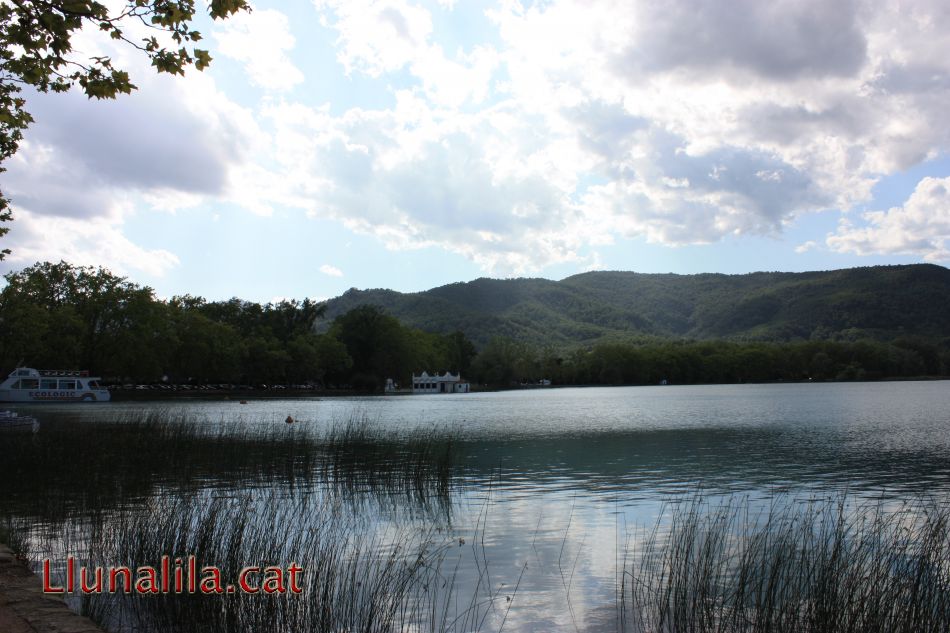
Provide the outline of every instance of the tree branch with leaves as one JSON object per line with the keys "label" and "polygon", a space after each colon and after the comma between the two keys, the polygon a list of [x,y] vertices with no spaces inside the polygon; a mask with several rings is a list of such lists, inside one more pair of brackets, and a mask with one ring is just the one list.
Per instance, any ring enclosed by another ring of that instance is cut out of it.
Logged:
{"label": "tree branch with leaves", "polygon": [[[195,0],[130,0],[112,10],[103,3],[87,0],[0,0],[0,165],[16,153],[25,130],[33,120],[26,108],[26,101],[21,94],[23,87],[30,86],[41,92],[64,92],[78,85],[89,98],[111,99],[136,89],[127,71],[115,67],[109,56],[95,56],[85,59],[74,52],[72,38],[82,29],[97,31],[138,51],[149,59],[156,71],[179,75],[191,67],[201,71],[212,61],[208,51],[196,46],[203,36],[191,27],[197,11]],[[212,0],[208,6],[209,16],[216,20],[227,18],[240,11],[250,11],[246,0]],[[13,220],[8,199],[0,192],[0,224]],[[137,41],[127,34],[130,24],[142,24],[152,33]],[[9,227],[0,226],[0,238],[9,231]],[[0,251],[0,260],[11,251],[4,249]]]}

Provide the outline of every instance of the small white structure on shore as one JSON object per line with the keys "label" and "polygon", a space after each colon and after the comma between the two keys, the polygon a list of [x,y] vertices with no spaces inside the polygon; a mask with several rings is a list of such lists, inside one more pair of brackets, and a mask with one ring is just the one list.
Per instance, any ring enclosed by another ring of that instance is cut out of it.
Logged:
{"label": "small white structure on shore", "polygon": [[454,375],[448,372],[441,376],[436,373],[430,376],[427,372],[423,371],[420,375],[412,374],[412,393],[468,393],[471,385],[467,382],[462,381],[460,374]]}

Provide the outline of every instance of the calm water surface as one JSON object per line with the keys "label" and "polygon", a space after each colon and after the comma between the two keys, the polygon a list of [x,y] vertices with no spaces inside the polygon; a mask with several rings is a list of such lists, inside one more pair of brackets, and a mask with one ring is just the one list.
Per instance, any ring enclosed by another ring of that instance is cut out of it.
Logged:
{"label": "calm water surface", "polygon": [[[183,410],[200,423],[211,426],[239,415],[252,424],[281,425],[288,414],[299,420],[294,429],[319,435],[333,425],[356,415],[394,433],[434,427],[461,434],[462,467],[447,533],[457,542],[459,583],[472,583],[487,563],[494,589],[516,595],[505,622],[505,631],[610,630],[615,625],[614,601],[619,559],[640,528],[651,526],[670,504],[701,489],[714,497],[738,495],[763,504],[778,495],[812,500],[842,493],[896,503],[920,495],[950,495],[950,382],[890,382],[886,383],[797,384],[545,389],[491,393],[353,398],[234,401],[115,403],[77,408],[52,405],[18,407],[40,415],[65,411],[88,423],[144,408]],[[407,521],[404,515],[379,511],[379,522]],[[486,628],[499,625],[505,614],[500,610],[487,619]],[[420,524],[437,520],[423,517]]]}
{"label": "calm water surface", "polygon": [[187,412],[190,417],[212,426],[221,419],[246,418],[250,423],[277,424],[291,414],[300,427],[319,435],[331,425],[358,415],[376,427],[399,433],[433,426],[462,434],[467,468],[472,483],[494,482],[512,493],[549,493],[609,496],[611,500],[650,498],[668,487],[720,486],[734,491],[779,486],[837,488],[884,493],[891,491],[929,491],[946,488],[950,471],[950,381],[912,382],[684,386],[546,389],[472,394],[316,399],[258,400],[242,405],[235,401],[123,402],[83,407],[50,405],[22,406],[18,409],[35,413],[66,411],[90,422],[148,408]]}

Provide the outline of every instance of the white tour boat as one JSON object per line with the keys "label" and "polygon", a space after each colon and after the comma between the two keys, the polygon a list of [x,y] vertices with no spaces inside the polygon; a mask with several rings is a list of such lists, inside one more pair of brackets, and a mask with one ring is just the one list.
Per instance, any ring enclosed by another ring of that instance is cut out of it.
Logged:
{"label": "white tour boat", "polygon": [[39,370],[21,367],[14,370],[0,385],[0,402],[102,402],[110,400],[110,394],[108,390],[100,386],[99,377],[90,377],[87,371]]}

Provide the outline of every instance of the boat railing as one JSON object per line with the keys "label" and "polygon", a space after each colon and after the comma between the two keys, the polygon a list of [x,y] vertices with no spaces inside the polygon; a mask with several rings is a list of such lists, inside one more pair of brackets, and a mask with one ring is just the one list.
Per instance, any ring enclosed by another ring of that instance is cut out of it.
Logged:
{"label": "boat railing", "polygon": [[89,370],[77,370],[73,371],[69,370],[39,370],[39,374],[44,377],[89,377]]}

